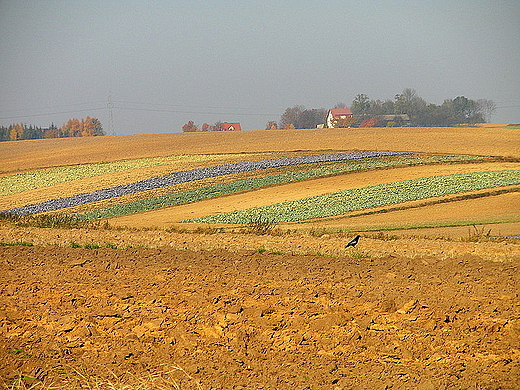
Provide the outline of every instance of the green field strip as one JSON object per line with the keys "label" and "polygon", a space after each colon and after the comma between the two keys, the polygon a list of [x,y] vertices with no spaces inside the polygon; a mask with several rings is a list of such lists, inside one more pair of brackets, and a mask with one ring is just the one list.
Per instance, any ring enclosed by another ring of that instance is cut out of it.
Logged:
{"label": "green field strip", "polygon": [[[336,215],[326,218],[322,218],[322,220],[337,220],[345,218],[353,218],[408,210],[413,209],[462,201],[471,200],[520,192],[520,187],[512,186],[507,186],[505,187],[499,187],[489,188],[457,194],[450,194],[443,197],[429,198],[424,200],[420,199],[416,201],[407,202],[395,204],[385,205],[380,208],[371,208],[367,210],[355,210],[355,212],[347,215]],[[304,221],[298,221],[298,223],[305,224],[313,224],[314,220],[308,220]],[[513,217],[515,223],[518,218],[520,221],[520,212],[517,216]]]}
{"label": "green field strip", "polygon": [[319,164],[323,165],[316,168],[298,169],[277,168],[278,172],[270,175],[254,176],[243,179],[211,185],[133,201],[91,210],[77,215],[82,219],[91,220],[115,217],[167,207],[204,200],[245,191],[249,191],[265,187],[329,176],[365,170],[440,163],[465,162],[483,159],[470,156],[446,155],[433,155],[431,156],[407,156],[377,157],[361,160],[353,160],[339,163]]}
{"label": "green field strip", "polygon": [[[411,166],[424,164],[473,162],[478,161],[489,161],[490,157],[478,158],[469,156],[443,155],[424,156],[416,155],[408,155],[406,156],[391,156],[377,157],[360,160],[351,160],[339,162],[331,162],[316,164],[310,164],[287,167],[268,168],[264,171],[250,171],[227,175],[225,179],[221,177],[215,177],[188,182],[171,186],[123,196],[118,199],[117,204],[128,204],[147,199],[158,198],[164,195],[177,194],[186,191],[215,185],[224,182],[232,182],[250,178],[262,177],[271,174],[283,174],[307,171],[312,167],[318,166],[321,171],[318,175],[312,175],[308,178],[318,177],[372,169],[381,169],[402,166]],[[71,213],[82,214],[90,211],[103,209],[107,211],[114,205],[114,198],[93,203],[73,207],[69,209]],[[167,202],[164,207],[176,205],[180,203],[168,204],[167,198],[161,198],[159,202],[163,201]],[[231,194],[237,191],[231,191],[222,195]],[[148,211],[145,205],[142,211]],[[250,190],[253,190],[261,187],[255,187]]]}
{"label": "green field strip", "polygon": [[8,195],[78,180],[119,172],[153,167],[163,165],[169,165],[177,163],[197,163],[212,162],[216,160],[229,159],[235,159],[246,156],[241,154],[217,154],[213,155],[178,155],[163,157],[146,158],[105,163],[97,163],[60,167],[46,168],[0,177],[0,196]]}
{"label": "green field strip", "polygon": [[247,224],[254,218],[261,217],[273,222],[290,222],[335,216],[358,210],[441,196],[474,190],[520,184],[520,170],[507,170],[500,171],[465,173],[428,177],[381,184],[362,188],[345,190],[325,195],[317,196],[265,206],[204,217],[185,220],[181,222]]}
{"label": "green field strip", "polygon": [[89,220],[114,217],[146,211],[150,211],[159,208],[194,202],[244,191],[252,190],[273,185],[305,180],[311,178],[329,175],[336,170],[327,168],[295,172],[278,173],[273,175],[254,177],[229,182],[219,183],[212,185],[160,196],[112,206],[86,212],[78,215],[82,218]]}
{"label": "green field strip", "polygon": [[[147,158],[106,163],[100,163],[86,164],[71,166],[47,168],[0,177],[0,196],[9,195],[68,182],[109,174],[164,165],[171,165],[177,163],[203,163],[226,159],[228,162],[238,160],[242,161],[248,157],[260,156],[265,157],[265,153],[260,153],[256,154],[226,154],[204,155],[179,155],[163,157]],[[487,157],[460,156],[453,155],[438,155],[429,157],[434,162],[443,162],[483,160]]]}

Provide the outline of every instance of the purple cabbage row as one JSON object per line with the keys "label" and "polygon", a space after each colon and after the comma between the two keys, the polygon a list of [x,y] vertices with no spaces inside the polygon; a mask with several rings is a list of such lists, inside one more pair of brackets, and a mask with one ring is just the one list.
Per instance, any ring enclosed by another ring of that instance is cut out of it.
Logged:
{"label": "purple cabbage row", "polygon": [[391,152],[365,151],[331,154],[327,154],[267,160],[248,162],[241,162],[218,165],[208,167],[176,172],[131,183],[97,190],[93,192],[79,194],[74,196],[50,200],[1,211],[18,215],[28,215],[57,210],[136,193],[202,179],[244,172],[295,165],[331,162],[377,157],[413,154],[409,152]]}

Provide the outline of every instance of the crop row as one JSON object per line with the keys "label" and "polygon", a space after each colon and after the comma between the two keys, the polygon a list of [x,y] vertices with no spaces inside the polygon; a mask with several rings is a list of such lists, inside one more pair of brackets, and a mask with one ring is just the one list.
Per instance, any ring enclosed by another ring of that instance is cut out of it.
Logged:
{"label": "crop row", "polygon": [[356,171],[386,167],[456,161],[465,161],[471,157],[463,156],[446,155],[416,156],[403,156],[393,159],[386,157],[377,157],[343,162],[330,165],[321,165],[316,168],[304,169],[297,171],[285,171],[258,177],[254,177],[211,185],[154,197],[92,210],[78,215],[80,218],[90,220],[114,217],[166,207],[203,200],[244,191],[248,191],[268,186],[288,183]]}
{"label": "crop row", "polygon": [[0,196],[12,194],[67,182],[113,173],[156,166],[173,164],[179,162],[184,163],[203,162],[232,157],[236,158],[238,155],[216,154],[214,155],[180,155],[161,157],[145,158],[105,163],[97,163],[40,169],[6,176],[0,178]]}
{"label": "crop row", "polygon": [[[221,159],[238,158],[245,156],[244,154],[217,154],[213,155],[179,155],[163,157],[145,158],[105,163],[94,163],[71,166],[57,167],[41,169],[0,177],[0,196],[8,195],[78,180],[119,172],[165,165],[208,162]],[[439,162],[479,160],[486,157],[479,157],[460,155],[435,155],[427,157],[429,159],[435,159],[435,162]],[[412,160],[415,164],[417,158],[425,158],[425,156],[416,155]],[[247,154],[248,157],[256,156],[259,154]]]}
{"label": "crop row", "polygon": [[506,171],[498,171],[454,174],[406,180],[397,182],[380,184],[363,188],[346,190],[330,194],[312,197],[223,214],[185,220],[182,222],[213,223],[226,223],[241,224],[250,222],[252,219],[260,217],[265,218],[272,222],[290,222],[341,215],[357,210],[422,199],[487,188],[520,184],[520,170],[508,170]]}
{"label": "crop row", "polygon": [[79,194],[74,196],[55,199],[3,211],[20,215],[27,215],[58,210],[65,208],[108,199],[174,185],[191,181],[232,174],[288,166],[368,158],[373,157],[412,154],[408,152],[386,152],[366,151],[364,152],[355,152],[296,157],[246,162],[239,162],[170,173],[162,176],[150,178],[132,183],[97,190],[93,192]]}

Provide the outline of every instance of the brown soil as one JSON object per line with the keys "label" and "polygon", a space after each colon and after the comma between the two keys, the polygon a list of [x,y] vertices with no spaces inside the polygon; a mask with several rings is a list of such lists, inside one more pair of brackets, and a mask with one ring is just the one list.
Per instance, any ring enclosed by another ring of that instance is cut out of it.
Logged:
{"label": "brown soil", "polygon": [[0,247],[0,376],[7,384],[16,373],[47,380],[64,380],[73,368],[85,376],[130,378],[128,372],[138,376],[168,372],[181,388],[216,389],[447,389],[456,388],[517,389],[520,385],[520,329],[519,280],[520,252],[518,244],[503,242],[453,242],[415,239],[388,241],[362,237],[357,248],[344,249],[345,238],[333,237],[226,235],[195,235],[160,232],[86,231],[2,228],[1,239],[43,241],[64,245],[68,242],[129,242],[158,246],[150,249],[89,249],[52,246],[42,247]]}

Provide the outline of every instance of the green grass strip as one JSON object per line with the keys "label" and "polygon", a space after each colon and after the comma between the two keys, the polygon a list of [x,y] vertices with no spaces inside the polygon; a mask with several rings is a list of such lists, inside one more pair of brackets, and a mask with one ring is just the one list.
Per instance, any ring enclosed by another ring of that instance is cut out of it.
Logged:
{"label": "green grass strip", "polygon": [[454,162],[464,162],[482,158],[468,156],[446,155],[436,155],[432,156],[378,157],[360,160],[353,160],[339,163],[329,164],[320,167],[295,171],[287,171],[259,177],[255,177],[198,188],[150,198],[89,211],[77,216],[82,219],[91,220],[115,217],[141,212],[154,210],[159,208],[194,202],[243,191],[248,191],[264,187],[311,179],[344,173],[371,169],[424,164]]}
{"label": "green grass strip", "polygon": [[30,247],[34,246],[34,244],[30,242],[22,241],[17,241],[13,242],[0,242],[0,246],[5,246],[3,247],[10,246],[26,246]]}
{"label": "green grass strip", "polygon": [[253,218],[260,216],[267,218],[272,222],[290,222],[341,215],[352,211],[375,207],[469,191],[495,187],[520,184],[520,170],[498,171],[452,174],[380,184],[363,188],[346,190],[325,195],[317,196],[260,207],[223,214],[185,220],[182,222],[213,223],[228,223],[239,224],[248,223]]}

